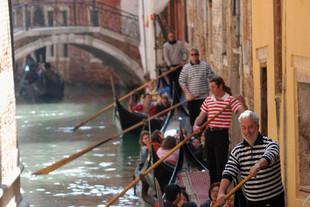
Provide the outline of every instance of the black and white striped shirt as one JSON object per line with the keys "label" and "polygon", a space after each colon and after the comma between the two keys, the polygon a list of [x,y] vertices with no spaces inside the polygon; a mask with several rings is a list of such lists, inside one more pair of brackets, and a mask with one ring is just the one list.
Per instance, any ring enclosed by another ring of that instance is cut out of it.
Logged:
{"label": "black and white striped shirt", "polygon": [[256,177],[252,178],[247,182],[245,183],[244,188],[245,195],[248,200],[253,202],[262,201],[272,198],[282,193],[284,189],[283,188],[281,177],[281,171],[279,155],[279,148],[278,144],[274,142],[270,139],[259,134],[252,148],[245,140],[237,145],[232,151],[228,161],[223,172],[223,177],[232,181],[234,177],[235,178],[240,174],[242,178],[244,178],[249,175],[249,170],[259,159],[264,158],[268,161],[269,165],[265,168],[258,171]]}
{"label": "black and white striped shirt", "polygon": [[187,63],[189,64],[184,65],[179,77],[179,83],[181,87],[182,88],[186,87],[192,94],[195,98],[196,99],[205,99],[209,94],[209,80],[213,78],[215,75],[211,68],[209,64],[203,61],[199,61],[199,63],[197,64]]}

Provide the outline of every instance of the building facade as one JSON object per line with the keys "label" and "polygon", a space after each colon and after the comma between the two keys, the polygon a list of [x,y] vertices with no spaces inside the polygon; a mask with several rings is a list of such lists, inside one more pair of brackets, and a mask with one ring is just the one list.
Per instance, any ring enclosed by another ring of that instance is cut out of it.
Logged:
{"label": "building facade", "polygon": [[294,1],[295,0],[277,1],[272,1],[266,0],[258,1],[252,0],[253,36],[252,35],[253,48],[253,70],[254,92],[254,110],[260,114],[261,118],[261,129],[280,143],[281,151],[283,177],[286,189],[287,206],[310,206],[310,138],[309,140],[310,127],[309,123],[310,117],[310,111],[308,107],[310,92],[310,26],[304,23],[309,16],[310,2],[306,0]]}
{"label": "building facade", "polygon": [[[171,0],[163,11],[157,14],[157,18],[162,32],[157,35],[157,48],[161,52],[163,42],[168,31],[174,31],[178,39],[184,42],[188,50],[195,48],[199,49],[200,53],[201,59],[209,62],[216,73],[224,78],[225,82],[232,89],[233,95],[244,95],[249,108],[253,108],[253,81],[251,51],[252,53],[251,42],[251,2],[238,0],[225,1],[219,0],[220,1],[210,0],[206,1],[202,0],[195,1],[185,0]],[[240,131],[235,118],[233,122],[231,141],[233,145],[240,141]],[[162,57],[162,53],[157,52],[158,63],[157,67],[162,67],[163,62]]]}
{"label": "building facade", "polygon": [[[310,127],[309,123],[310,117],[310,111],[308,106],[310,94],[310,26],[305,23],[309,17],[310,2],[306,0],[295,1],[291,0],[280,1],[274,0],[254,0],[250,1],[238,0],[225,1],[221,0],[199,0],[195,1],[185,0],[170,0],[164,9],[156,14],[157,28],[161,31],[155,35],[156,47],[148,49],[155,50],[157,62],[153,67],[159,68],[163,66],[162,54],[159,52],[169,30],[173,30],[179,39],[183,41],[188,49],[198,48],[201,54],[201,58],[209,62],[217,73],[223,77],[225,81],[231,88],[234,95],[240,94],[244,96],[249,108],[257,112],[261,118],[260,127],[261,132],[280,142],[283,177],[286,189],[287,206],[310,206],[310,164]],[[231,136],[233,145],[240,140],[240,134],[236,123],[233,123]]]}

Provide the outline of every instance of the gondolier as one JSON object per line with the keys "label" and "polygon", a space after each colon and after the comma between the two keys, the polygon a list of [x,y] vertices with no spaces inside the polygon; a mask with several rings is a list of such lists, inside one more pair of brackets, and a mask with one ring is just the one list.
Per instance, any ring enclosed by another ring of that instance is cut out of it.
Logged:
{"label": "gondolier", "polygon": [[191,57],[190,58],[190,62],[184,66],[180,74],[179,83],[185,95],[185,97],[188,102],[188,108],[190,116],[190,122],[193,127],[195,119],[199,115],[200,111],[200,107],[204,100],[209,94],[209,90],[208,81],[215,76],[213,71],[208,63],[199,59],[199,51],[196,49],[192,49],[190,53]]}
{"label": "gondolier", "polygon": [[163,48],[163,50],[164,60],[166,64],[168,69],[170,70],[176,67],[179,68],[173,72],[169,74],[169,78],[170,84],[175,84],[175,92],[179,95],[177,96],[181,95],[181,90],[178,82],[180,71],[180,70],[186,62],[188,57],[187,56],[187,51],[183,43],[183,42],[180,41],[176,39],[175,34],[174,32],[170,31],[167,38],[168,41],[164,43]]}
{"label": "gondolier", "polygon": [[249,175],[253,177],[245,183],[244,191],[247,201],[247,207],[263,207],[267,206],[272,207],[285,207],[283,184],[281,178],[281,171],[279,155],[279,147],[277,143],[259,133],[259,119],[256,113],[248,110],[239,115],[239,119],[240,126],[244,140],[235,147],[232,151],[223,173],[223,177],[221,181],[217,202],[217,206],[224,204],[225,200],[225,193],[233,178],[235,178],[239,175],[243,178]]}
{"label": "gondolier", "polygon": [[217,76],[209,81],[209,85],[210,91],[212,95],[207,97],[203,103],[201,107],[201,111],[199,115],[196,119],[194,125],[194,131],[203,123],[206,118],[210,119],[221,110],[225,108],[228,104],[230,106],[225,109],[223,113],[209,123],[208,129],[206,131],[206,139],[204,148],[206,152],[207,158],[207,165],[209,169],[210,173],[211,183],[217,182],[221,180],[223,170],[227,161],[229,145],[229,136],[228,132],[230,127],[233,113],[240,113],[244,111],[246,107],[243,101],[239,101],[239,99],[235,98],[231,95],[230,89],[226,86],[224,80],[220,77]]}

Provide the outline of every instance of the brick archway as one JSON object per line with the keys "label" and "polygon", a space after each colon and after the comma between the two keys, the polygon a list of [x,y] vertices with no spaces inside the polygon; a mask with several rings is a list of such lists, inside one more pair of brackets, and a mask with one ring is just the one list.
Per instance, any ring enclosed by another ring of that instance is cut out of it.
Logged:
{"label": "brick archway", "polygon": [[45,37],[41,37],[41,38],[30,42],[20,47],[15,50],[15,59],[18,60],[24,57],[37,49],[55,44],[68,44],[85,46],[89,47],[94,48],[107,54],[108,54],[124,65],[123,69],[125,72],[133,75],[137,81],[135,82],[143,82],[143,70],[138,62],[124,52],[120,49],[106,42],[87,34],[80,35],[72,34],[62,34],[60,35],[54,35]]}

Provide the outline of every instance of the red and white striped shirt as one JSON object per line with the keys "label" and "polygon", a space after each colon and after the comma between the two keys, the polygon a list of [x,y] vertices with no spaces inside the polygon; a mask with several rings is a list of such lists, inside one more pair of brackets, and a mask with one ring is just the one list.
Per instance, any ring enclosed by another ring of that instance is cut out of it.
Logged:
{"label": "red and white striped shirt", "polygon": [[208,114],[208,120],[209,120],[222,110],[228,103],[231,107],[226,108],[221,114],[209,123],[209,127],[222,128],[230,128],[232,117],[233,112],[237,113],[239,108],[242,106],[238,99],[235,98],[226,93],[225,94],[222,98],[218,99],[217,99],[213,96],[208,96],[205,100],[200,109]]}

